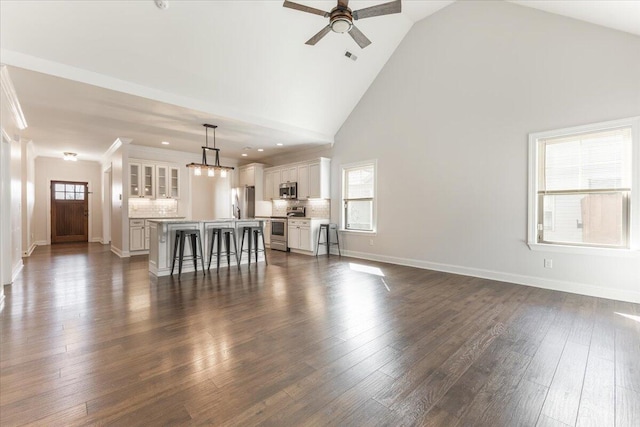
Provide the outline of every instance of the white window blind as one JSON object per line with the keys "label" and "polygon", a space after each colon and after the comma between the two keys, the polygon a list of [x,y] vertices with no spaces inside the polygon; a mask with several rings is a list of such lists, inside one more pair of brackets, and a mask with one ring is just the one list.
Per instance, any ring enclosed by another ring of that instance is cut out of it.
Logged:
{"label": "white window blind", "polygon": [[375,187],[375,163],[364,163],[357,166],[348,167],[344,167],[343,172],[344,188],[343,193],[344,211],[343,216],[344,224],[344,228],[349,230],[370,231],[374,231],[374,209]]}
{"label": "white window blind", "polygon": [[629,248],[630,238],[630,204],[633,178],[632,167],[633,126],[629,125],[612,128],[595,129],[569,134],[558,130],[558,137],[553,135],[535,139],[537,146],[537,186],[536,243],[613,248]]}

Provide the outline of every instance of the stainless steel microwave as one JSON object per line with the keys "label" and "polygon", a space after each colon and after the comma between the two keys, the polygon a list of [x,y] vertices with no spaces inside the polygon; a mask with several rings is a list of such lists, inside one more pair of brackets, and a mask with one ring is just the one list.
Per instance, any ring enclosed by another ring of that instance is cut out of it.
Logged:
{"label": "stainless steel microwave", "polygon": [[297,182],[287,182],[285,183],[281,183],[279,187],[279,199],[297,199]]}

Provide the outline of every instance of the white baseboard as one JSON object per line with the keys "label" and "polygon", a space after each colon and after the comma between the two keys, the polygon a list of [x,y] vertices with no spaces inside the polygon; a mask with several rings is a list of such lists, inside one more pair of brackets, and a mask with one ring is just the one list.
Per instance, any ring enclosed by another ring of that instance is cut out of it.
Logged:
{"label": "white baseboard", "polygon": [[94,237],[89,240],[89,242],[96,243],[103,243],[101,237]]}
{"label": "white baseboard", "polygon": [[44,240],[39,240],[41,241],[36,241],[34,244],[37,246],[45,246],[51,244],[48,241]]}
{"label": "white baseboard", "polygon": [[32,243],[28,250],[23,253],[23,257],[29,257],[33,252],[38,245],[34,242],[35,243]]}
{"label": "white baseboard", "polygon": [[438,271],[493,280],[577,294],[636,303],[640,303],[640,292],[608,288],[575,282],[547,279],[538,277],[488,270],[445,264],[374,254],[346,250],[342,250],[342,254],[346,256],[363,259]]}
{"label": "white baseboard", "polygon": [[126,252],[119,249],[112,245],[111,246],[111,252],[115,253],[118,257],[122,258],[126,258],[130,257],[130,255],[128,251]]}

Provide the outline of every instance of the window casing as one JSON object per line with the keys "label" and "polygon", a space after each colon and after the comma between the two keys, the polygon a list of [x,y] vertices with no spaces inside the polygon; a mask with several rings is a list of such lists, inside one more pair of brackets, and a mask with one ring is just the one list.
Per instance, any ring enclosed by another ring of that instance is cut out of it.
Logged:
{"label": "window casing", "polygon": [[342,173],[343,188],[342,197],[343,203],[342,218],[342,229],[347,231],[368,232],[376,232],[376,160],[342,166]]}
{"label": "window casing", "polygon": [[529,219],[528,244],[533,249],[562,249],[569,252],[588,252],[612,250],[639,250],[638,232],[640,228],[640,143],[639,138],[640,118],[628,119],[533,134],[529,134]]}

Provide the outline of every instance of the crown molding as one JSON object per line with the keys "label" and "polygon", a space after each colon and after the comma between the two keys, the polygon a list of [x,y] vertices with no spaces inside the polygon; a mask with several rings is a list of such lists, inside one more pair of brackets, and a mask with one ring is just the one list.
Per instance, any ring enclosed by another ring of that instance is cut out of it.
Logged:
{"label": "crown molding", "polygon": [[14,87],[10,77],[8,68],[5,64],[0,67],[0,82],[2,90],[6,97],[8,102],[8,107],[18,129],[23,130],[27,128],[27,123]]}

